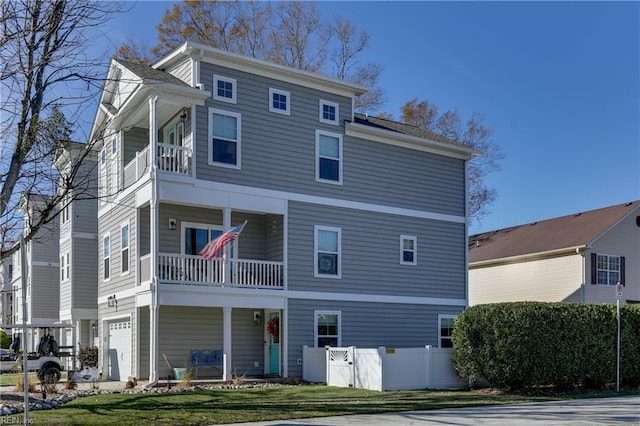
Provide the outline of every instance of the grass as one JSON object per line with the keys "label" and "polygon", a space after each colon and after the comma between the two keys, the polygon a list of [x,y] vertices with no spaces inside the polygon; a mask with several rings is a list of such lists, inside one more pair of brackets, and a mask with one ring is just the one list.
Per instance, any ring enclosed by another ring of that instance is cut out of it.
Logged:
{"label": "grass", "polygon": [[342,415],[464,407],[486,405],[509,404],[555,400],[573,398],[565,396],[539,397],[477,391],[414,391],[380,392],[356,389],[321,386],[293,386],[287,387],[256,388],[235,390],[211,390],[196,392],[162,394],[156,393],[132,394],[114,394],[84,397],[76,399],[55,410],[30,412],[30,416],[37,425],[85,425],[89,424],[112,425],[208,425],[226,423],[277,420]]}
{"label": "grass", "polygon": [[[22,372],[17,373],[4,373],[0,375],[0,385],[8,385],[15,386],[18,382],[22,382],[24,377]],[[29,382],[39,383],[36,372],[28,372]]]}

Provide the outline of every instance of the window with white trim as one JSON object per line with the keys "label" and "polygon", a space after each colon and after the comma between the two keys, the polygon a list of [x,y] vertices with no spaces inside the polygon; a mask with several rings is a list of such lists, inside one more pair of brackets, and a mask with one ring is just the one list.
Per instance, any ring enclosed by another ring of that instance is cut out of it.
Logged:
{"label": "window with white trim", "polygon": [[216,100],[231,103],[236,103],[236,79],[231,78],[218,75],[213,75],[213,96],[214,100]]}
{"label": "window with white trim", "polygon": [[[214,240],[223,233],[223,229],[221,226],[195,223],[182,222],[181,226],[182,230],[182,254],[191,255],[198,255],[208,242]],[[229,253],[234,253],[231,249]]]}
{"label": "window with white trim", "polygon": [[70,279],[70,254],[67,252],[61,255],[60,261],[60,265],[61,275],[60,277],[61,281],[66,281]]}
{"label": "window with white trim", "polygon": [[69,222],[70,216],[70,212],[71,206],[69,202],[70,197],[68,195],[64,197],[62,202],[64,206],[60,214],[61,216],[61,222],[63,225]]}
{"label": "window with white trim", "polygon": [[616,285],[621,279],[621,260],[620,256],[614,256],[598,254],[596,267],[597,277],[597,284],[604,285]]}
{"label": "window with white trim", "polygon": [[328,346],[339,347],[342,345],[341,336],[341,311],[319,311],[314,311],[314,337],[315,347],[323,347]]}
{"label": "window with white trim", "polygon": [[321,226],[314,226],[314,232],[315,236],[314,241],[314,276],[318,277],[341,278],[341,229],[337,228]]}
{"label": "window with white trim", "polygon": [[240,168],[241,128],[241,114],[210,108],[209,119],[210,140],[209,145],[209,164],[221,166],[225,167]]}
{"label": "window with white trim", "polygon": [[111,142],[111,155],[115,157],[117,153],[117,148],[118,144],[117,142],[117,138],[114,137]]}
{"label": "window with white trim", "polygon": [[400,235],[400,264],[407,265],[417,265],[417,236]]}
{"label": "window with white trim", "polygon": [[290,92],[272,88],[269,88],[269,111],[286,115],[290,115]]}
{"label": "window with white trim", "polygon": [[339,125],[339,105],[340,104],[320,99],[319,104],[319,121],[328,124]]}
{"label": "window with white trim", "polygon": [[453,347],[452,336],[455,316],[451,315],[438,315],[439,339],[439,348],[449,348]]}
{"label": "window with white trim", "polygon": [[108,194],[107,181],[108,183],[107,174],[107,151],[103,148],[100,152],[100,165],[99,172],[100,176],[99,193],[100,203],[101,205],[106,203],[106,194]]}
{"label": "window with white trim", "polygon": [[104,281],[108,281],[110,278],[110,253],[111,249],[110,238],[110,234],[103,235],[103,277]]}
{"label": "window with white trim", "polygon": [[129,273],[130,265],[130,253],[129,228],[130,230],[129,222],[121,225],[121,272],[123,275]]}
{"label": "window with white trim", "polygon": [[342,135],[316,130],[316,181],[339,184],[343,183],[342,182]]}

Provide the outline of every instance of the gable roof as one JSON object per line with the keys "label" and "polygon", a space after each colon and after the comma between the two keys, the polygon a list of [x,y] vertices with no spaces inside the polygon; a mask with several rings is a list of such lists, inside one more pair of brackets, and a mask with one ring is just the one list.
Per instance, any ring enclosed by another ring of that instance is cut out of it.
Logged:
{"label": "gable roof", "polygon": [[511,227],[489,232],[469,236],[469,263],[481,262],[525,255],[586,246],[595,240],[626,216],[640,207],[640,200],[589,211]]}
{"label": "gable roof", "polygon": [[157,83],[174,84],[180,86],[191,87],[187,84],[173,75],[161,70],[155,69],[147,65],[131,61],[119,59],[113,59],[126,68],[142,80],[142,83],[150,84]]}

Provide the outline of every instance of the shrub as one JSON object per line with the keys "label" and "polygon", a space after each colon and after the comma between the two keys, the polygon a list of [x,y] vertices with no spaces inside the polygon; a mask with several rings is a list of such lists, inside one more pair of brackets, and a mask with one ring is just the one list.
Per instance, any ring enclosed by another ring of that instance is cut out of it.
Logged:
{"label": "shrub", "polygon": [[0,330],[0,348],[6,349],[10,348],[12,340],[10,336],[3,330]]}
{"label": "shrub", "polygon": [[[454,351],[454,363],[460,376],[473,382],[487,381],[490,386],[512,389],[551,385],[561,388],[583,385],[595,388],[610,385],[615,379],[616,335],[616,305],[521,302],[473,306],[459,315],[455,322],[453,331]],[[632,387],[640,382],[640,328],[640,306],[624,305],[621,309],[622,326],[621,381]]]}
{"label": "shrub", "polygon": [[82,347],[78,355],[79,364],[83,367],[98,367],[98,347]]}

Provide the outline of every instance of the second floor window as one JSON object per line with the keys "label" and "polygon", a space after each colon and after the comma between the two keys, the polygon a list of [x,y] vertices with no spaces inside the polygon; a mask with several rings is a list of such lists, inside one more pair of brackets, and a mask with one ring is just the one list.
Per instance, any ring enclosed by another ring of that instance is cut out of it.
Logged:
{"label": "second floor window", "polygon": [[122,225],[121,230],[121,266],[122,264],[121,270],[122,274],[128,273],[129,271],[130,260],[129,239],[129,223]]}
{"label": "second floor window", "polygon": [[211,109],[210,118],[211,139],[210,148],[210,164],[221,165],[230,167],[239,168],[240,164],[241,118],[240,114]]}
{"label": "second floor window", "polygon": [[67,251],[67,253],[62,254],[60,263],[61,271],[61,281],[65,281],[70,279],[70,255]]}
{"label": "second floor window", "polygon": [[316,181],[342,184],[342,136],[317,130],[316,133]]}
{"label": "second floor window", "polygon": [[103,278],[105,281],[110,279],[110,237],[108,234],[103,237]]}
{"label": "second floor window", "polygon": [[328,227],[316,226],[315,231],[315,276],[321,277],[341,278],[341,229]]}
{"label": "second floor window", "polygon": [[409,236],[401,235],[400,238],[401,251],[400,256],[400,263],[408,265],[417,265],[417,237],[413,236]]}

